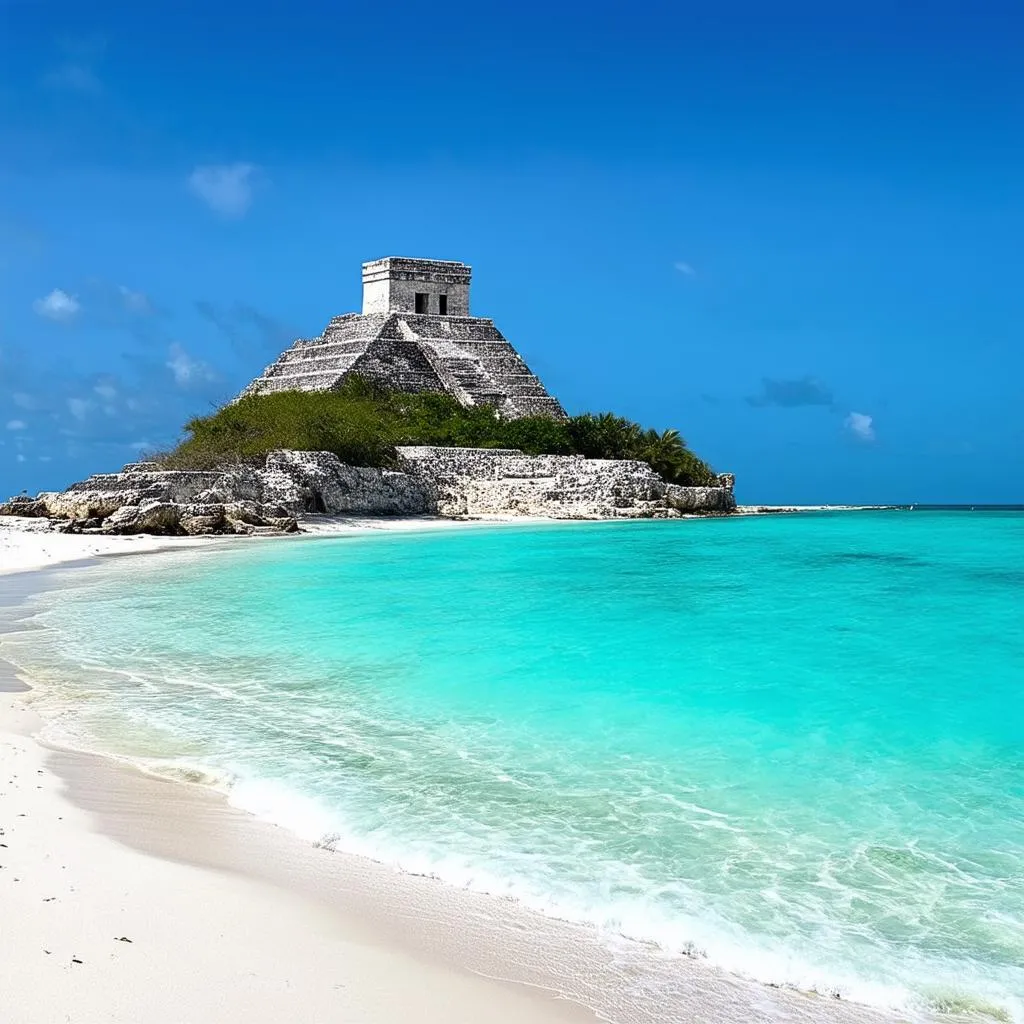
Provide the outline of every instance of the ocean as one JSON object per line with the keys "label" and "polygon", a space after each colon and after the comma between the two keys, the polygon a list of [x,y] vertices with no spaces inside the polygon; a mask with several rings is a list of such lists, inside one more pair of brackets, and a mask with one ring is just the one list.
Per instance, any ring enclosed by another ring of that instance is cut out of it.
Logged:
{"label": "ocean", "polygon": [[274,542],[110,560],[60,576],[61,585],[33,597],[31,631],[1,637],[0,652],[40,684],[36,698],[57,741],[129,757],[158,773],[223,787],[235,804],[314,840],[460,886],[507,896],[550,916],[594,926],[609,941],[636,940],[637,955],[697,957],[748,978],[916,1014],[969,1012],[979,1019],[1024,1021],[1024,512],[914,510],[654,522],[501,526]]}

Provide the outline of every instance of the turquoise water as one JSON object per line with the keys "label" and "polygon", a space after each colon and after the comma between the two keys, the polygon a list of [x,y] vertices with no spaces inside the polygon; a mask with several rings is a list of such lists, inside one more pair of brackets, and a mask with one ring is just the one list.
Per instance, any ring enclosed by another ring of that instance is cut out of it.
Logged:
{"label": "turquoise water", "polygon": [[890,512],[649,523],[487,528],[261,544],[228,551],[118,560],[75,574],[67,587],[38,597],[40,630],[3,650],[44,682],[43,699],[65,739],[138,757],[171,774],[196,768],[230,786],[233,802],[333,845],[462,885],[513,896],[550,914],[706,958],[750,977],[907,1009],[970,1009],[1024,1019],[1024,514]]}

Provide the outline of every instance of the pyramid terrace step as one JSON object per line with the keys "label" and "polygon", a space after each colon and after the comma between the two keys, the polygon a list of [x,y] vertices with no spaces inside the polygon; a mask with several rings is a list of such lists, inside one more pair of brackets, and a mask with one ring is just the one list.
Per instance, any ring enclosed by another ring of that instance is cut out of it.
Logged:
{"label": "pyramid terrace step", "polygon": [[323,336],[338,334],[342,335],[359,334],[366,336],[372,336],[378,333],[388,319],[387,315],[374,314],[370,315],[348,314],[331,319],[324,332]]}
{"label": "pyramid terrace step", "polygon": [[495,378],[501,380],[503,384],[513,386],[518,384],[531,385],[540,384],[539,379],[532,373],[527,372],[523,373],[516,373],[494,374]]}
{"label": "pyramid terrace step", "polygon": [[273,384],[276,390],[287,389],[288,385],[293,385],[295,389],[308,390],[310,385],[314,385],[318,382],[322,382],[322,386],[329,387],[342,375],[342,371],[333,370],[329,372],[289,373],[274,374],[257,379],[267,384]]}
{"label": "pyramid terrace step", "polygon": [[313,344],[322,344],[357,341],[368,341],[376,337],[380,333],[369,329],[362,325],[353,325],[349,328],[344,330],[336,329],[325,331],[319,338],[310,339]]}
{"label": "pyramid terrace step", "polygon": [[346,341],[318,342],[306,344],[300,347],[294,347],[285,351],[280,358],[286,360],[300,360],[304,358],[364,351],[367,346],[367,342],[364,338]]}
{"label": "pyramid terrace step", "polygon": [[491,373],[498,376],[531,374],[525,363],[519,358],[500,351],[482,354],[478,349],[472,351],[466,350],[468,354],[477,358],[486,369]]}
{"label": "pyramid terrace step", "polygon": [[475,359],[493,358],[509,354],[510,347],[506,341],[500,339],[495,341],[477,342],[471,342],[458,337],[418,337],[413,340],[422,345],[437,351]]}
{"label": "pyramid terrace step", "polygon": [[485,376],[484,371],[476,361],[468,358],[450,357],[439,359],[439,362],[453,372],[460,372],[479,377]]}
{"label": "pyramid terrace step", "polygon": [[546,395],[541,388],[535,389],[524,389],[518,390],[502,389],[504,393],[518,404],[519,403],[530,401],[548,401],[550,397]]}
{"label": "pyramid terrace step", "polygon": [[400,317],[400,322],[405,324],[410,330],[423,339],[434,338],[451,339],[456,337],[489,340],[496,337],[503,340],[490,318],[462,317],[444,317],[421,314],[405,314]]}
{"label": "pyramid terrace step", "polygon": [[309,357],[302,359],[294,359],[275,364],[273,376],[279,376],[293,373],[326,372],[334,371],[342,374],[355,363],[361,352],[331,357]]}

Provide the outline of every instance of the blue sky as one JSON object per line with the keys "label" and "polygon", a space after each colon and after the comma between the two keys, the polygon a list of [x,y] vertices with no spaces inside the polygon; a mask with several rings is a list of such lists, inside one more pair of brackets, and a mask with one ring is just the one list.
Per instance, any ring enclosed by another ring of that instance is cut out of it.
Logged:
{"label": "blue sky", "polygon": [[360,262],[390,254],[463,260],[474,265],[473,310],[496,322],[570,411],[611,409],[659,428],[674,426],[719,469],[737,473],[740,500],[769,502],[1024,501],[1024,255],[1024,10],[1019,3],[784,3],[511,4],[137,3],[0,0],[0,494],[57,487],[174,441],[183,422],[233,395],[295,337],[317,335],[332,315],[360,308]]}

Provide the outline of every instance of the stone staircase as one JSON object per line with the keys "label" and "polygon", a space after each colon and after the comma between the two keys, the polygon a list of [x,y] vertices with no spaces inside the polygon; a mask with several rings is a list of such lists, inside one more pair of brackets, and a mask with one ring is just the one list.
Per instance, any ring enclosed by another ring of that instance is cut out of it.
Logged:
{"label": "stone staircase", "polygon": [[546,390],[519,355],[488,318],[444,318],[421,315],[402,319],[405,335],[417,340],[428,356],[438,375],[464,405],[490,404],[506,416],[546,415],[559,419],[566,417],[563,408]]}
{"label": "stone staircase", "polygon": [[432,339],[422,339],[420,345],[430,363],[448,391],[464,406],[488,405],[500,408],[506,397],[482,367],[479,361],[469,356],[456,343]]}

